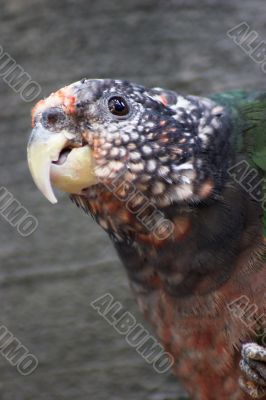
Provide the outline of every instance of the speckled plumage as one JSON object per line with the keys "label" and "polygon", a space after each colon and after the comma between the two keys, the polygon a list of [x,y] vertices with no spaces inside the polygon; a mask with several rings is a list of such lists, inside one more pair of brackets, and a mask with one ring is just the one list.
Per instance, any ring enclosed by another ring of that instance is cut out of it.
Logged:
{"label": "speckled plumage", "polygon": [[[126,269],[131,285],[143,314],[155,327],[160,340],[175,357],[175,372],[195,400],[243,400],[252,398],[241,390],[238,381],[242,372],[239,366],[242,344],[251,341],[257,342],[257,336],[248,325],[250,314],[238,319],[227,306],[241,295],[247,296],[252,304],[257,304],[256,314],[252,316],[254,321],[266,313],[265,299],[266,275],[264,256],[265,248],[263,237],[263,213],[260,203],[255,201],[227,172],[238,160],[249,159],[249,153],[240,143],[245,140],[244,135],[251,126],[241,115],[233,95],[225,102],[226,96],[210,98],[186,96],[159,88],[149,89],[126,81],[104,80],[83,80],[56,93],[47,100],[38,104],[33,113],[34,124],[41,122],[46,129],[58,131],[67,128],[74,136],[71,146],[80,146],[87,142],[92,149],[95,161],[95,172],[99,181],[96,185],[84,189],[82,193],[70,196],[75,203],[91,214],[110,236]],[[127,116],[113,116],[108,109],[108,101],[114,96],[122,97],[130,107]],[[168,222],[164,232],[158,232],[159,221]],[[57,117],[51,119],[51,108]],[[262,322],[260,328],[265,330],[266,324]]]}

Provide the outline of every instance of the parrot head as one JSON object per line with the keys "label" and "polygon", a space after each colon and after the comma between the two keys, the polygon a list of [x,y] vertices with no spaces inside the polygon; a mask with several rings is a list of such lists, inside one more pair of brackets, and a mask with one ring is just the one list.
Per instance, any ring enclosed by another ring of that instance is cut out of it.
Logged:
{"label": "parrot head", "polygon": [[84,79],[59,90],[37,104],[32,113],[33,130],[28,143],[28,163],[33,178],[37,186],[47,199],[53,203],[57,202],[52,186],[64,192],[80,195],[85,194],[89,187],[101,184],[106,184],[121,177],[134,185],[145,195],[160,207],[168,206],[176,202],[197,202],[216,191],[222,179],[221,166],[225,161],[228,148],[225,144],[228,131],[221,122],[223,115],[223,108],[210,100],[192,96],[184,97],[176,93],[158,88],[150,89],[125,81],[105,79]]}

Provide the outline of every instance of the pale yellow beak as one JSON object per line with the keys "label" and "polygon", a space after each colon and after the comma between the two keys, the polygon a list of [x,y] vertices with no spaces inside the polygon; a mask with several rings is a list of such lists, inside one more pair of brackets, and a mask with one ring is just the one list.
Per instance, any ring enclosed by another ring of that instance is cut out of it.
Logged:
{"label": "pale yellow beak", "polygon": [[47,130],[39,123],[33,130],[28,145],[27,152],[29,168],[36,185],[46,198],[52,203],[57,202],[52,186],[52,184],[60,190],[64,192],[75,194],[80,194],[82,190],[97,183],[97,179],[94,172],[94,162],[91,149],[87,145],[82,147],[74,148],[60,161],[60,153],[68,146],[70,134],[68,131],[54,132]]}

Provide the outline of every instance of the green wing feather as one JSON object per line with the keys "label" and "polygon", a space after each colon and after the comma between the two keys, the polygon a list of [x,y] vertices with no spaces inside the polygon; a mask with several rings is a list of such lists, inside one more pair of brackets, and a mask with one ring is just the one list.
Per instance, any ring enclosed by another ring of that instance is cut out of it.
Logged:
{"label": "green wing feather", "polygon": [[[263,195],[266,200],[266,116],[266,92],[256,92],[250,93],[243,91],[235,91],[233,92],[223,93],[212,96],[213,100],[227,108],[230,113],[233,120],[233,125],[236,148],[238,151],[246,155],[251,167],[256,168],[263,179]],[[264,236],[266,237],[266,208],[264,208],[263,217]]]}

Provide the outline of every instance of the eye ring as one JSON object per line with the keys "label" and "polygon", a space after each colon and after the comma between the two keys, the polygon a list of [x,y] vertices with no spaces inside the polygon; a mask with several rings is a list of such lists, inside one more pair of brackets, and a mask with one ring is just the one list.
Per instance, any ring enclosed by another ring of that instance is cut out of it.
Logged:
{"label": "eye ring", "polygon": [[110,112],[114,115],[123,117],[129,114],[130,110],[128,105],[125,99],[121,96],[112,96],[108,101],[108,107]]}

